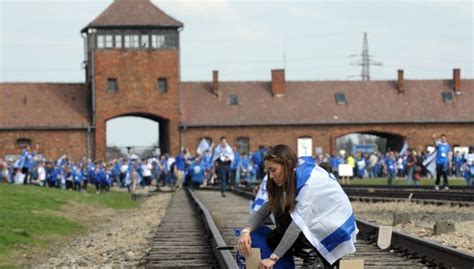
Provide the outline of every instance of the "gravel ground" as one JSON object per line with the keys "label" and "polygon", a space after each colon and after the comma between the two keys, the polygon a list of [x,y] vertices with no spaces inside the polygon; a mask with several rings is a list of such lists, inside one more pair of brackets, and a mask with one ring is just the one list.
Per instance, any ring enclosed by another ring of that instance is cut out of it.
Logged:
{"label": "gravel ground", "polygon": [[[118,210],[91,208],[84,206],[72,212],[64,213],[66,217],[74,219],[86,225],[88,230],[84,235],[65,241],[55,243],[47,253],[33,253],[23,254],[18,263],[19,267],[38,268],[67,267],[90,267],[99,266],[103,268],[132,267],[142,267],[143,256],[149,251],[149,242],[156,231],[170,201],[172,194],[168,193],[161,193],[146,199],[140,208],[131,210]],[[352,202],[357,217],[379,225],[392,225],[394,214],[398,212],[408,213],[410,217],[410,223],[396,225],[394,229],[457,248],[474,254],[474,210],[469,207],[461,207],[422,205],[407,202],[387,203],[374,203]],[[455,222],[455,232],[439,235],[433,235],[433,227],[436,221],[444,220],[451,220]]]}
{"label": "gravel ground", "polygon": [[[394,230],[400,231],[439,243],[463,250],[474,255],[474,209],[471,207],[455,207],[447,205],[443,206],[425,205],[407,202],[374,203],[352,202],[357,218],[365,220],[375,224],[384,225],[392,225],[395,212],[408,213],[410,218],[410,222],[394,226]],[[448,221],[453,220],[455,224],[455,231],[449,233],[438,235],[433,235],[433,230],[434,224],[438,221]]]}
{"label": "gravel ground", "polygon": [[[85,217],[87,219],[101,219],[95,223],[90,223],[87,227],[89,231],[84,235],[73,239],[69,241],[56,244],[50,249],[46,257],[35,264],[31,264],[31,267],[38,268],[67,267],[69,268],[80,267],[92,267],[100,266],[101,268],[122,267],[127,268],[136,267],[140,267],[144,256],[149,250],[150,244],[149,242],[153,237],[169,204],[172,194],[168,193],[160,193],[146,199],[140,208],[128,210],[118,210],[85,208],[79,211],[83,222]],[[84,216],[84,214],[92,214],[89,216]]]}

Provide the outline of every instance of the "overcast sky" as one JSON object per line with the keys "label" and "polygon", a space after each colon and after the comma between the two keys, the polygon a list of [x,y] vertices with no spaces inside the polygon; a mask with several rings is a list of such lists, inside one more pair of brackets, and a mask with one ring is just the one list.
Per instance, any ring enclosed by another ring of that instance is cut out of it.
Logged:
{"label": "overcast sky", "polygon": [[[405,79],[451,79],[453,68],[461,68],[461,77],[474,78],[473,59],[473,1],[429,1],[425,0],[413,1],[378,0],[369,1],[189,1],[154,1],[162,10],[184,23],[184,29],[181,33],[181,73],[183,81],[211,81],[212,70],[220,70],[220,80],[270,80],[270,69],[285,67],[287,80],[360,80],[361,67],[351,64],[361,60],[363,32],[368,32],[369,49],[374,61],[381,62],[382,66],[371,66],[371,80],[396,80],[396,69],[405,69]],[[50,1],[0,0],[1,17],[0,54],[0,82],[84,82],[84,71],[80,66],[85,56],[80,30],[100,14],[113,1],[109,0],[79,1],[62,0]],[[157,137],[139,139],[149,141],[155,142]]]}

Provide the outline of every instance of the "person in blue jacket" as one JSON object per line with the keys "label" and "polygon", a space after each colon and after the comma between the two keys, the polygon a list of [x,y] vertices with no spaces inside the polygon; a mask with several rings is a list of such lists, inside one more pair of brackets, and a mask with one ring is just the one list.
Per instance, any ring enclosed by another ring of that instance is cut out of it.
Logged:
{"label": "person in blue jacket", "polygon": [[197,189],[199,189],[200,185],[203,184],[206,177],[206,165],[201,158],[197,158],[194,162],[192,162],[188,169],[188,173],[190,174],[192,188]]}
{"label": "person in blue jacket", "polygon": [[436,173],[435,190],[439,190],[439,185],[441,176],[443,176],[444,189],[449,190],[448,182],[449,160],[449,154],[451,150],[451,146],[447,142],[447,135],[442,134],[440,140],[436,140],[436,134],[433,134],[433,139],[436,146]]}
{"label": "person in blue jacket", "polygon": [[394,153],[391,149],[387,154],[385,161],[387,176],[387,184],[391,186],[395,175],[395,169],[396,161]]}

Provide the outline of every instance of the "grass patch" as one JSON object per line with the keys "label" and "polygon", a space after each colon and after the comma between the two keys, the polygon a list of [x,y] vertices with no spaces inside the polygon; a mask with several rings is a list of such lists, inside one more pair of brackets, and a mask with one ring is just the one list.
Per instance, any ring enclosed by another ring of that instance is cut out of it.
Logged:
{"label": "grass patch", "polygon": [[[356,179],[348,180],[349,182],[348,186],[349,185],[387,185],[387,178],[360,179]],[[448,181],[450,186],[466,186],[466,182],[464,179],[460,178],[449,178]],[[422,186],[434,186],[435,179],[423,178],[420,181]],[[392,185],[407,185],[406,180],[403,178],[398,178],[400,179],[395,179],[392,181]],[[443,183],[443,180],[441,178],[440,185],[444,184]]]}
{"label": "grass patch", "polygon": [[[12,266],[8,264],[8,256],[12,251],[31,246],[45,247],[49,244],[44,238],[50,236],[57,236],[64,237],[79,234],[84,228],[79,224],[56,214],[65,206],[71,203],[87,204],[116,209],[126,209],[138,207],[139,203],[130,199],[130,195],[125,192],[114,192],[98,195],[92,192],[84,193],[55,189],[31,186],[0,184],[0,268]],[[74,208],[69,208],[65,210],[74,210]]]}

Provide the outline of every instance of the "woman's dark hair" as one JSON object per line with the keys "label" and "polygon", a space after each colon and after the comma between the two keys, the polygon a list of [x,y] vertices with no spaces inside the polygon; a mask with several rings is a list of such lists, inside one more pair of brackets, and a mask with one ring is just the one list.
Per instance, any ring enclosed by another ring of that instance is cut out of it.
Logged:
{"label": "woman's dark hair", "polygon": [[298,161],[296,154],[289,146],[283,144],[279,144],[268,149],[264,154],[264,161],[271,161],[282,165],[285,179],[285,183],[282,187],[278,187],[273,180],[267,180],[266,186],[269,196],[269,203],[271,211],[275,216],[278,212],[285,213],[289,213],[295,208],[296,186],[296,175],[295,171]]}

